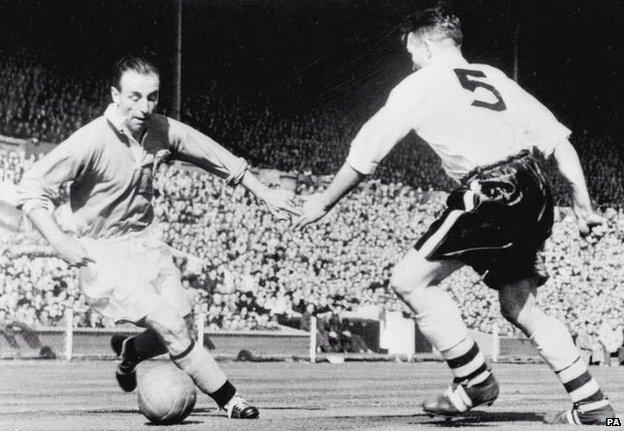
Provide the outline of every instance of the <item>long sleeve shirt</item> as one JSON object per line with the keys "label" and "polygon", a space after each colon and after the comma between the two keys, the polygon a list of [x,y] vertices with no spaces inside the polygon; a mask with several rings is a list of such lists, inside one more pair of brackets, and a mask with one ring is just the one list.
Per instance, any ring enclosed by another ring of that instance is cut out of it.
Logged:
{"label": "long sleeve shirt", "polygon": [[70,202],[78,230],[78,235],[95,238],[112,237],[142,230],[151,224],[154,219],[154,210],[152,205],[153,181],[158,164],[163,158],[171,156],[175,159],[189,162],[233,184],[241,180],[247,168],[245,160],[237,157],[210,138],[189,126],[162,115],[151,114],[140,142],[136,141],[123,125],[123,119],[116,115],[114,106],[110,105],[103,115],[78,130],[32,166],[25,174],[18,187],[18,204],[26,214],[38,208],[51,208],[51,199],[63,183],[70,181]]}

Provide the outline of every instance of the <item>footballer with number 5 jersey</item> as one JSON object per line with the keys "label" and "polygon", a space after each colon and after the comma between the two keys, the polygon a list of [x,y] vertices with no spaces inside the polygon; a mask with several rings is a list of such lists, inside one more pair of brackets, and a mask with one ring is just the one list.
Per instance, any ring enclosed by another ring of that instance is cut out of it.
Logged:
{"label": "footballer with number 5 jersey", "polygon": [[[147,329],[136,337],[113,336],[111,346],[122,358],[115,375],[123,390],[129,392],[137,386],[135,366],[142,360],[168,353],[174,363],[191,377],[200,390],[209,395],[232,418],[258,418],[258,409],[240,397],[219,366],[204,347],[194,343],[189,330],[190,305],[180,280],[180,273],[173,263],[171,249],[162,241],[153,225],[154,211],[152,206],[153,178],[159,163],[166,158],[186,161],[226,180],[229,185],[241,184],[267,205],[272,213],[284,211],[298,212],[291,207],[291,195],[284,191],[269,189],[248,170],[246,161],[237,157],[207,136],[180,122],[156,113],[160,84],[159,72],[153,62],[142,56],[126,56],[116,64],[111,88],[112,102],[101,116],[77,131],[35,164],[26,172],[18,188],[20,206],[47,240],[69,264],[80,268],[80,285],[92,308],[115,322],[131,322]],[[49,211],[53,194],[65,181],[71,181],[70,201],[78,227],[78,238],[61,231]]]}
{"label": "footballer with number 5 jersey", "polygon": [[407,18],[402,27],[402,39],[416,70],[393,89],[386,103],[362,128],[353,141],[346,161],[326,191],[308,197],[296,226],[301,227],[318,220],[367,175],[371,174],[387,153],[412,130],[416,133],[440,156],[444,170],[458,185],[447,199],[447,208],[409,252],[395,266],[390,283],[397,295],[413,310],[420,330],[445,359],[455,378],[446,392],[423,403],[423,409],[429,414],[458,415],[480,405],[492,405],[499,393],[498,384],[477,345],[470,337],[456,305],[449,294],[437,285],[461,266],[468,265],[483,275],[485,284],[497,291],[503,316],[527,335],[563,384],[573,403],[571,408],[550,418],[548,422],[576,424],[604,424],[606,418],[615,417],[611,404],[589,372],[565,325],[539,308],[535,299],[536,289],[548,279],[538,258],[538,253],[551,232],[554,205],[549,182],[533,156],[534,149],[554,158],[561,173],[571,186],[574,212],[582,235],[603,221],[592,209],[583,173],[576,152],[569,141],[570,131],[556,120],[551,112],[498,69],[482,64],[469,63],[461,53],[462,34],[459,18],[446,8],[436,7]]}

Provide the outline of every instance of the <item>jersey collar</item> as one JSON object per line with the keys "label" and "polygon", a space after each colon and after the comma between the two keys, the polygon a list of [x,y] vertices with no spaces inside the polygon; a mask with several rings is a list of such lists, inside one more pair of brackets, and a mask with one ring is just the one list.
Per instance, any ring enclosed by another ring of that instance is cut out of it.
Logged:
{"label": "jersey collar", "polygon": [[145,129],[139,141],[136,141],[130,132],[125,126],[124,121],[124,117],[117,113],[115,104],[109,104],[104,113],[104,117],[117,132],[130,140],[139,143],[141,146],[147,133],[147,126]]}
{"label": "jersey collar", "polygon": [[104,117],[108,120],[115,129],[122,134],[127,135],[128,133],[125,127],[124,122],[124,118],[117,113],[115,104],[109,104],[104,113]]}

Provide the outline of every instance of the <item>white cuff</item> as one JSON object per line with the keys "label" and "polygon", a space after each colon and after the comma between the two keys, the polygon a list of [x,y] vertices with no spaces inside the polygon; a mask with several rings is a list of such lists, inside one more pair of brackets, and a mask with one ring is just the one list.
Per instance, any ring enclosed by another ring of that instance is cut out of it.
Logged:
{"label": "white cuff", "polygon": [[367,160],[351,151],[346,160],[347,163],[355,170],[364,175],[371,175],[377,169],[378,163]]}
{"label": "white cuff", "polygon": [[46,210],[51,213],[54,209],[54,205],[50,200],[44,199],[30,199],[26,201],[19,203],[18,207],[21,207],[22,211],[28,216],[33,210],[41,208],[47,209]]}
{"label": "white cuff", "polygon": [[226,183],[233,186],[238,185],[242,179],[248,168],[248,164],[244,158],[238,158],[239,163],[226,179]]}

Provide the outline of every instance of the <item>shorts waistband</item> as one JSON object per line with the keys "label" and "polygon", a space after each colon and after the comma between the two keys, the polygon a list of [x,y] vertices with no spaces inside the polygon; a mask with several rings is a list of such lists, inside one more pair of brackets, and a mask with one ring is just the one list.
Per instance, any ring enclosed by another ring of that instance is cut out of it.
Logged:
{"label": "shorts waistband", "polygon": [[103,242],[108,243],[120,243],[138,239],[152,238],[155,237],[160,238],[161,232],[159,228],[154,224],[152,224],[143,229],[134,231],[126,232],[122,234],[114,236],[93,238],[94,237],[79,237],[80,240],[93,241]]}
{"label": "shorts waistband", "polygon": [[495,163],[488,165],[478,167],[472,170],[463,177],[460,182],[463,185],[465,185],[478,176],[486,172],[488,172],[508,164],[512,162],[521,160],[531,158],[531,152],[528,150],[524,150],[517,154]]}

